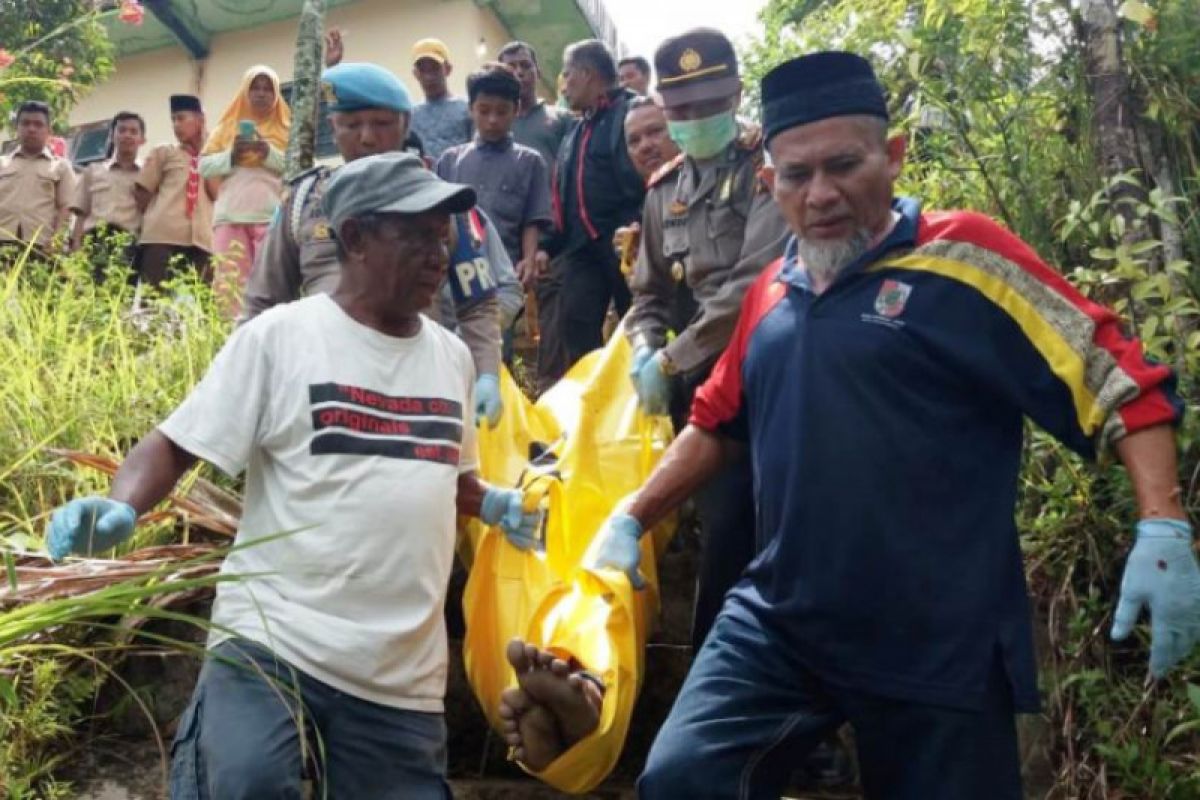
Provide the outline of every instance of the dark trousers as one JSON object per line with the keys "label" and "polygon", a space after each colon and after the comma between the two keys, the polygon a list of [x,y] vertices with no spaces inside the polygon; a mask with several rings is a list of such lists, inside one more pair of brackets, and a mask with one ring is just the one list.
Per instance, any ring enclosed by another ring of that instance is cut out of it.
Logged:
{"label": "dark trousers", "polygon": [[539,394],[548,390],[567,370],[568,358],[564,343],[558,334],[559,326],[559,309],[561,297],[561,258],[556,258],[551,261],[547,274],[541,277],[536,288],[540,334],[537,357],[537,390]]}
{"label": "dark trousers", "polygon": [[93,278],[99,283],[104,281],[110,271],[130,270],[134,269],[137,250],[135,235],[119,226],[102,223],[83,234],[82,243],[92,264]]}
{"label": "dark trousers", "polygon": [[291,667],[260,646],[238,638],[220,644],[210,652],[172,746],[171,800],[261,800],[302,798],[302,776],[306,767],[319,788],[315,796],[333,800],[384,799],[444,800],[452,796],[446,782],[446,730],[443,714],[400,710],[349,696]]}
{"label": "dark trousers", "polygon": [[743,457],[725,466],[693,496],[701,531],[702,546],[697,577],[696,598],[691,635],[693,650],[698,653],[722,607],[727,592],[737,583],[745,569],[757,553],[755,508],[753,490],[752,468],[748,458]]}
{"label": "dark trousers", "polygon": [[630,306],[631,294],[619,267],[619,260],[611,244],[611,237],[602,238],[557,256],[551,264],[550,274],[539,289],[539,312],[543,320],[539,350],[538,384],[540,388],[548,388],[585,354],[603,346],[603,326],[610,303],[615,307],[618,316],[623,316]]}
{"label": "dark trousers", "polygon": [[865,797],[871,800],[1022,800],[1020,769],[1012,696],[998,658],[985,709],[975,712],[904,702],[832,685],[805,668],[780,633],[766,624],[749,622],[741,615],[731,615],[728,606],[720,615],[693,665],[666,721],[658,733],[637,786],[639,798],[779,800],[792,771],[814,747],[846,721],[854,730]]}
{"label": "dark trousers", "polygon": [[[211,283],[210,253],[198,247],[188,247],[165,244],[142,244],[138,249],[138,258],[137,269],[139,280],[145,284],[156,286],[173,275],[174,271],[182,267],[198,272],[206,282]],[[173,266],[171,262],[178,257]]]}
{"label": "dark trousers", "polygon": [[[691,635],[694,652],[698,652],[722,607],[726,593],[735,585],[758,551],[756,536],[757,529],[753,489],[752,465],[746,456],[726,465],[698,491],[692,496],[700,526],[701,546]],[[674,379],[671,392],[670,413],[676,432],[681,432],[686,425],[694,393],[707,377],[711,368],[706,366],[692,374]]]}

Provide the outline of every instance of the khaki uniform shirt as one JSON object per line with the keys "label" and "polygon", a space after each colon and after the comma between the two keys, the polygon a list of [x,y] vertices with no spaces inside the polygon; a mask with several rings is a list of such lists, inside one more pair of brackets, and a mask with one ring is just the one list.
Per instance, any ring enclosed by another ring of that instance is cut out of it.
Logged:
{"label": "khaki uniform shirt", "polygon": [[100,223],[118,227],[136,235],[141,227],[142,216],[135,201],[134,188],[140,175],[141,166],[123,167],[115,158],[108,161],[92,164],[83,171],[70,209],[84,218],[84,231],[91,231]]}
{"label": "khaki uniform shirt", "polygon": [[144,215],[140,239],[140,244],[164,244],[182,247],[196,247],[212,253],[213,204],[205,189],[204,180],[200,178],[196,203],[191,219],[186,215],[186,196],[191,160],[190,153],[177,144],[161,144],[152,149],[145,161],[136,183],[154,195]]}
{"label": "khaki uniform shirt", "polygon": [[[283,203],[267,234],[263,248],[257,256],[247,283],[240,322],[246,322],[276,304],[285,303],[320,292],[330,294],[337,288],[340,272],[336,243],[321,207],[321,199],[331,172],[324,167],[301,174],[291,181]],[[457,320],[458,333],[471,352],[477,374],[498,374],[500,358],[500,308],[496,297],[491,297],[463,310]],[[439,299],[435,294],[434,302],[423,313],[438,322],[443,322]]]}
{"label": "khaki uniform shirt", "polygon": [[[684,159],[676,180],[666,180],[670,173],[658,175],[645,200],[638,257],[631,283],[634,301],[627,322],[630,337],[635,346],[661,347],[666,358],[688,378],[709,369],[729,342],[746,290],[763,268],[783,255],[788,235],[787,225],[758,174],[762,164],[761,138],[756,128],[744,124],[738,139],[716,158],[702,162],[689,158]],[[678,282],[686,282],[699,306],[694,318],[670,343],[666,343]]]}
{"label": "khaki uniform shirt", "polygon": [[11,154],[0,157],[0,241],[28,241],[36,235],[36,244],[47,245],[53,236],[60,212],[68,208],[74,197],[76,178],[70,162],[55,156],[47,149],[35,157],[28,157],[19,148]]}

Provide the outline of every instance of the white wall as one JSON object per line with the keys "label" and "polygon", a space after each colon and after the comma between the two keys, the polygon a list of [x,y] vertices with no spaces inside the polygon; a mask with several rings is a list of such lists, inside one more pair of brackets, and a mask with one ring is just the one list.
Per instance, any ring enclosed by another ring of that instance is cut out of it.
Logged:
{"label": "white wall", "polygon": [[[181,46],[118,59],[111,79],[98,86],[77,104],[69,117],[73,126],[109,119],[118,111],[131,110],[146,118],[148,145],[172,140],[168,102],[170,93],[198,93],[210,120],[214,123],[236,92],[245,69],[261,63],[274,67],[283,82],[291,81],[298,20],[294,19],[215,36],[210,43],[210,56],[201,62],[192,61]],[[411,72],[410,47],[416,40],[432,36],[442,39],[450,49],[454,67],[450,77],[451,90],[464,95],[465,77],[483,62],[491,59],[510,37],[493,13],[469,0],[364,0],[327,11],[326,26],[343,29],[347,61],[371,61],[392,70],[405,82],[416,103],[423,99]],[[476,51],[483,38],[486,54],[481,58]]]}

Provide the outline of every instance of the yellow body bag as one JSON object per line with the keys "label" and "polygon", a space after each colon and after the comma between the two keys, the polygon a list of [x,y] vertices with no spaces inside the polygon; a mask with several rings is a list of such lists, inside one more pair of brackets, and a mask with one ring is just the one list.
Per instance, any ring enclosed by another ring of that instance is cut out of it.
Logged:
{"label": "yellow body bag", "polygon": [[658,609],[656,557],[674,529],[670,519],[643,538],[642,571],[648,583],[646,590],[634,592],[624,574],[613,570],[593,572],[582,567],[594,536],[614,507],[644,482],[673,435],[667,418],[648,418],[640,412],[629,376],[631,353],[626,337],[618,331],[603,350],[589,354],[535,404],[529,402],[506,372],[500,378],[505,412],[497,429],[480,428],[480,475],[491,484],[527,489],[527,495],[542,497],[547,511],[544,552],[520,551],[509,544],[500,531],[466,519],[459,552],[471,568],[463,600],[467,629],[463,652],[467,676],[493,728],[499,730],[500,692],[515,684],[515,676],[504,655],[507,642],[515,636],[564,657],[573,657],[602,678],[606,688],[599,728],[535,775],[561,791],[580,793],[594,788],[612,769],[620,755],[642,679],[645,638]]}

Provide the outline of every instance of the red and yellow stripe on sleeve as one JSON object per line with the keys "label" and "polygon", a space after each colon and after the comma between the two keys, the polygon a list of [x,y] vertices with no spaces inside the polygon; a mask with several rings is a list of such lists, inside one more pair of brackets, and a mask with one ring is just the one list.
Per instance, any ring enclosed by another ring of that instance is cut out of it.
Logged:
{"label": "red and yellow stripe on sleeve", "polygon": [[876,269],[892,267],[938,274],[972,286],[1012,318],[1070,393],[1080,430],[1096,443],[1097,451],[1130,432],[1178,420],[1179,411],[1169,390],[1171,370],[1147,360],[1138,341],[1123,335],[1119,317],[1111,310],[1086,298],[1019,238],[983,215],[963,211],[923,214],[916,249],[909,254],[877,264]]}

